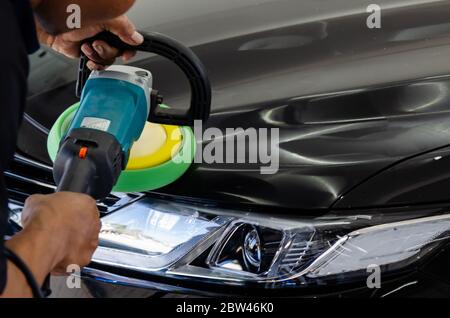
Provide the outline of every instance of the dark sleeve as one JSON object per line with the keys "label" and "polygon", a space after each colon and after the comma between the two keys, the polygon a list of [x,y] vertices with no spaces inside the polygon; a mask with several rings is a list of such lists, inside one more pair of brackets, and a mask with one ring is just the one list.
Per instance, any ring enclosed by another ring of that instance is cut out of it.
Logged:
{"label": "dark sleeve", "polygon": [[28,66],[28,57],[27,52],[31,51],[27,46],[27,42],[24,36],[23,26],[19,25],[20,18],[24,13],[32,20],[32,15],[25,12],[16,12],[18,2],[25,6],[20,8],[26,10],[31,10],[28,0],[0,0],[0,30],[5,30],[2,33],[2,47],[0,51],[0,61],[2,64],[0,75],[0,189],[0,294],[3,291],[6,283],[6,262],[3,249],[4,245],[4,236],[7,230],[8,220],[7,197],[7,191],[5,185],[4,172],[7,168],[14,154],[18,130],[20,125],[25,103],[27,87]]}
{"label": "dark sleeve", "polygon": [[39,41],[38,41],[36,33],[36,28],[34,19],[34,15],[32,10],[31,5],[29,0],[9,0],[12,4],[17,23],[19,27],[20,33],[20,37],[25,45],[28,54],[35,53],[40,47]]}
{"label": "dark sleeve", "polygon": [[[3,240],[7,227],[7,207],[6,203],[7,201],[5,193],[3,190],[0,190],[0,200],[1,204],[0,211],[0,264],[0,294],[2,293],[5,287],[6,283],[6,258],[4,254],[3,244],[4,244]],[[0,186],[4,190],[3,176],[1,177]]]}

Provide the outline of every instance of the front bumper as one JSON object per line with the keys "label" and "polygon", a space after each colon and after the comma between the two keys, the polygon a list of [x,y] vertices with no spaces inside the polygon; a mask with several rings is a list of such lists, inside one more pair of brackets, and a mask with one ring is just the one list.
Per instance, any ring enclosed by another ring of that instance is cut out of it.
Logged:
{"label": "front bumper", "polygon": [[119,275],[102,270],[87,268],[83,271],[82,275],[74,278],[79,278],[81,283],[79,288],[68,288],[67,280],[71,280],[75,277],[52,276],[51,287],[52,293],[49,298],[181,298],[220,297],[224,298],[231,297],[292,297],[347,298],[359,297],[364,298],[450,298],[450,277],[447,272],[450,265],[450,255],[449,251],[443,251],[441,255],[423,269],[418,269],[416,273],[388,282],[384,282],[381,289],[370,289],[364,286],[350,288],[346,290],[336,291],[327,291],[326,287],[320,294],[301,294],[293,291],[289,293],[269,295],[260,295],[229,293],[223,292],[219,294],[217,288],[209,287],[209,290],[184,287],[179,285],[173,285]]}
{"label": "front bumper", "polygon": [[[422,262],[414,262],[407,272],[398,273],[394,276],[382,277],[383,282],[381,288],[369,288],[364,278],[347,284],[324,283],[314,286],[304,286],[300,288],[281,288],[259,289],[246,286],[234,286],[230,284],[223,288],[219,281],[202,283],[194,276],[185,275],[183,279],[175,279],[169,273],[165,274],[135,270],[125,263],[120,266],[115,266],[107,262],[99,263],[93,263],[90,267],[83,270],[79,277],[75,274],[69,279],[80,279],[80,285],[75,287],[67,285],[67,278],[61,277],[53,277],[51,288],[53,292],[52,297],[129,297],[173,297],[252,297],[256,296],[273,297],[419,297],[450,297],[450,276],[447,271],[450,266],[450,253],[448,245],[442,244],[435,248],[431,257],[426,257]],[[16,158],[16,167],[23,169],[22,174],[16,169],[12,172],[7,173],[8,187],[11,196],[20,207],[24,198],[33,193],[49,193],[53,192],[49,167],[37,166],[33,167],[33,163],[22,158]],[[115,215],[114,211],[122,211],[128,207],[137,205],[142,196],[135,196],[112,197],[98,205],[104,215]],[[432,214],[447,214],[448,207],[441,206],[422,209],[422,217]],[[190,223],[195,224],[199,219],[198,213],[189,213],[185,210],[181,210],[185,216],[192,216],[183,219],[188,223],[181,223],[185,226]],[[189,241],[192,236],[188,236],[185,240],[175,242],[168,252],[179,249],[181,243]],[[158,211],[154,211],[160,221],[165,220],[162,225],[169,226],[171,218],[161,218],[162,214]],[[439,243],[447,240],[448,236],[443,231],[444,236],[438,238]],[[210,224],[203,220],[198,225]],[[121,233],[119,228],[114,234]],[[408,218],[414,218],[409,212]],[[149,225],[155,219],[151,217]],[[144,210],[149,210],[147,204]],[[390,211],[390,217],[395,214]],[[277,219],[271,219],[271,224]],[[351,237],[357,238],[358,234]],[[180,257],[173,260],[179,261]],[[153,201],[149,199],[142,201]],[[361,216],[355,218],[360,220]]]}

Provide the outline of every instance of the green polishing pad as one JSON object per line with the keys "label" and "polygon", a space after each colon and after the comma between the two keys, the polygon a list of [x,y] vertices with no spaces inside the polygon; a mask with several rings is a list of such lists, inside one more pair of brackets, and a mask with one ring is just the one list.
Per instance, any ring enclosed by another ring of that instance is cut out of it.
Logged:
{"label": "green polishing pad", "polygon": [[[148,159],[149,166],[142,165],[142,161],[136,160],[141,165],[135,165],[133,169],[129,167],[121,173],[119,180],[113,190],[115,192],[138,192],[154,190],[165,186],[172,183],[181,177],[188,169],[192,163],[196,152],[196,144],[195,137],[190,127],[178,127],[181,133],[180,144],[175,154],[171,155],[166,161],[156,160],[161,158],[160,154],[156,153],[152,158]],[[61,140],[66,133],[79,106],[79,102],[66,110],[58,119],[49,134],[47,145],[50,158],[54,162],[56,158]],[[173,132],[173,127],[169,130]]]}

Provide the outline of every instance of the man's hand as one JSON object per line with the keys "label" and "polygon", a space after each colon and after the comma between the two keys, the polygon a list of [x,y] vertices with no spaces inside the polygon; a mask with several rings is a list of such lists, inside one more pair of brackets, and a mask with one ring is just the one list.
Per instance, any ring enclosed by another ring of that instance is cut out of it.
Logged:
{"label": "man's hand", "polygon": [[113,64],[116,58],[120,56],[126,61],[130,59],[135,55],[134,51],[121,52],[117,49],[110,46],[106,43],[102,41],[96,41],[91,44],[82,44],[84,40],[90,38],[103,31],[109,31],[113,33],[126,43],[135,46],[140,44],[144,41],[142,35],[137,32],[135,27],[127,17],[123,15],[113,19],[76,30],[60,34],[55,36],[50,34],[37,21],[37,31],[40,42],[47,45],[58,52],[63,54],[71,58],[79,58],[81,51],[92,61],[88,61],[88,67],[92,70],[99,70],[103,69],[107,66]]}
{"label": "man's hand", "polygon": [[[67,266],[74,264],[83,267],[90,262],[93,254],[98,245],[98,239],[101,226],[98,209],[94,200],[87,195],[63,192],[50,195],[35,195],[28,198],[22,213],[23,230],[6,243],[6,246],[16,253],[28,266],[39,284],[43,284],[45,278],[50,272],[67,274]],[[31,292],[23,275],[12,263],[8,263],[8,282],[3,297],[20,297],[31,296]]]}
{"label": "man's hand", "polygon": [[51,271],[66,273],[66,269],[68,265],[75,264],[83,267],[89,263],[98,244],[98,240],[101,224],[98,211],[95,200],[88,196],[83,194],[69,193],[58,193],[50,195],[35,195],[28,198],[22,213],[22,223],[25,232],[29,231],[46,235],[51,235],[53,239],[58,241],[60,245]]}

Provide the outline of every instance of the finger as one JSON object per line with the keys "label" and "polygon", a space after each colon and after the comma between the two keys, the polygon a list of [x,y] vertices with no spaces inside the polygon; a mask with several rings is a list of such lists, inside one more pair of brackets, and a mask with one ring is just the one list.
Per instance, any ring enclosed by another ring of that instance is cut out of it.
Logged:
{"label": "finger", "polygon": [[70,58],[78,58],[80,55],[80,50],[79,45],[73,45],[75,44],[67,41],[64,41],[61,37],[57,37],[53,43],[51,47],[56,51]]}
{"label": "finger", "polygon": [[122,55],[122,59],[126,62],[133,58],[136,54],[136,51],[125,51]]}
{"label": "finger", "polygon": [[21,215],[21,219],[22,223],[26,223],[26,222],[29,218],[31,214],[33,206],[34,206],[40,203],[43,198],[43,195],[37,194],[36,194],[27,198],[25,202],[25,207],[22,211]]}
{"label": "finger", "polygon": [[112,47],[105,42],[103,41],[94,41],[92,45],[93,48],[101,59],[105,62],[101,64],[109,64],[106,62],[110,61],[114,61],[116,57],[120,56],[121,52],[117,49],[113,47]]}
{"label": "finger", "polygon": [[[93,239],[89,244],[89,248],[92,254],[93,254],[98,247],[99,243],[99,240],[97,239]],[[92,256],[93,255],[90,255],[90,259]]]}
{"label": "finger", "polygon": [[[87,44],[83,44],[81,49],[84,54],[92,61],[97,64],[103,65],[103,66],[107,65],[111,65],[115,62],[115,57],[110,57],[107,59],[102,58],[99,54],[91,45]],[[102,51],[105,56],[109,54],[105,52],[103,48],[102,47],[103,51]]]}
{"label": "finger", "polygon": [[22,212],[20,218],[21,216],[21,222],[23,227],[25,227],[27,225],[29,218],[30,220],[30,216],[28,210],[29,209],[24,209]]}
{"label": "finger", "polygon": [[88,61],[87,66],[90,70],[96,71],[100,71],[105,69],[106,67],[107,66],[96,63],[92,61]]}
{"label": "finger", "polygon": [[93,49],[89,44],[86,43],[81,46],[81,50],[89,59],[93,61],[97,61],[99,58],[95,51]]}
{"label": "finger", "polygon": [[111,32],[116,35],[124,42],[130,45],[136,46],[143,43],[144,39],[142,35],[138,33],[133,23],[124,15],[117,18],[113,19],[109,21],[105,24],[105,28]]}

